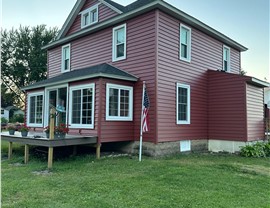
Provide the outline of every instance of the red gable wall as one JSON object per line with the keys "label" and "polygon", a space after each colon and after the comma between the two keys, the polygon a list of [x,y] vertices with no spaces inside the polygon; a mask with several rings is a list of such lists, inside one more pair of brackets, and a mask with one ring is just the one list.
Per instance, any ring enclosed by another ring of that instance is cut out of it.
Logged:
{"label": "red gable wall", "polygon": [[[80,11],[80,12],[97,4],[100,4],[99,7],[98,15],[99,23],[115,16],[119,14],[113,10],[105,5],[101,3],[97,0],[87,0],[84,5]],[[81,29],[81,16],[82,15],[78,14],[71,27],[67,33],[67,36],[76,32],[80,31]]]}

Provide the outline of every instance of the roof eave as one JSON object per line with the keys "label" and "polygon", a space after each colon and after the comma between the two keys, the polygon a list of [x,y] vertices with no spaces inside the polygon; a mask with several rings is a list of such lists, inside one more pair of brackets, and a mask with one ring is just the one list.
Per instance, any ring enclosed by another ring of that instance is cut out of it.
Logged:
{"label": "roof eave", "polygon": [[70,78],[72,79],[67,79],[51,83],[39,84],[41,85],[35,86],[28,86],[21,88],[22,90],[27,91],[25,90],[30,90],[39,88],[55,86],[68,83],[70,82],[82,80],[96,78],[101,77],[113,79],[136,82],[138,79],[139,78],[132,77],[128,77],[116,75],[107,74],[105,73],[98,73],[90,75],[85,76]]}
{"label": "roof eave", "polygon": [[57,46],[61,44],[66,43],[73,40],[84,36],[100,30],[105,28],[119,23],[149,11],[153,9],[159,9],[164,12],[169,14],[196,28],[209,35],[223,42],[227,45],[236,49],[240,51],[244,51],[248,50],[247,48],[226,36],[225,35],[210,27],[193,17],[187,14],[167,3],[161,0],[157,0],[139,8],[126,13],[123,13],[110,19],[93,26],[84,29],[61,39],[54,41],[41,49],[49,49]]}
{"label": "roof eave", "polygon": [[247,82],[249,83],[256,86],[264,88],[267,87],[269,87],[269,83],[259,79],[253,77],[249,77],[252,78]]}

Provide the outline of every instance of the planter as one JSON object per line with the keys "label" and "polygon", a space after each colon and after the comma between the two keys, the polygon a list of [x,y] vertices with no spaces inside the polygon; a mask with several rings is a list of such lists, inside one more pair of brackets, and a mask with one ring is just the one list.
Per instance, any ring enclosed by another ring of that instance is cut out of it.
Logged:
{"label": "planter", "polygon": [[9,130],[9,135],[14,135],[15,134],[15,130]]}
{"label": "planter", "polygon": [[55,133],[54,136],[55,139],[64,139],[66,135],[65,133]]}
{"label": "planter", "polygon": [[27,131],[22,131],[21,134],[22,137],[27,137],[28,133]]}

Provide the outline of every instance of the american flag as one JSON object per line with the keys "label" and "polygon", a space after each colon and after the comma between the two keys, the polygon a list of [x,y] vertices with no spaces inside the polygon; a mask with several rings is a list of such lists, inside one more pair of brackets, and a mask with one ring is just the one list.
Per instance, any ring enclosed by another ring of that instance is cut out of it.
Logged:
{"label": "american flag", "polygon": [[145,85],[144,84],[145,89],[144,92],[143,101],[142,112],[143,116],[142,123],[142,131],[145,132],[149,131],[149,118],[148,113],[150,105],[150,102],[147,92]]}

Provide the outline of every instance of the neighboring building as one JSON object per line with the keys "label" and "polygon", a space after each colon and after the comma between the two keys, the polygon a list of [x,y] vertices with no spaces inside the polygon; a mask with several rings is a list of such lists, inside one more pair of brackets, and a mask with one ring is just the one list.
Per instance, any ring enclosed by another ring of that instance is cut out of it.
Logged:
{"label": "neighboring building", "polygon": [[70,134],[97,135],[99,143],[128,141],[131,148],[136,149],[139,140],[141,116],[142,92],[143,81],[146,82],[148,94],[150,99],[150,130],[143,135],[146,154],[156,155],[171,152],[200,149],[216,151],[235,151],[247,141],[259,140],[264,138],[263,89],[268,83],[246,76],[240,76],[241,63],[240,52],[247,51],[245,47],[205,24],[162,0],[139,0],[125,7],[109,0],[78,0],[63,26],[56,40],[45,47],[48,52],[48,79],[23,88],[27,93],[26,103],[27,125],[41,129],[49,124],[49,106],[63,106],[67,113],[62,113],[62,120],[70,125]]}
{"label": "neighboring building", "polygon": [[264,103],[269,105],[270,107],[270,87],[266,88],[264,90]]}
{"label": "neighboring building", "polygon": [[5,118],[5,119],[9,120],[9,111],[1,107],[1,118]]}

